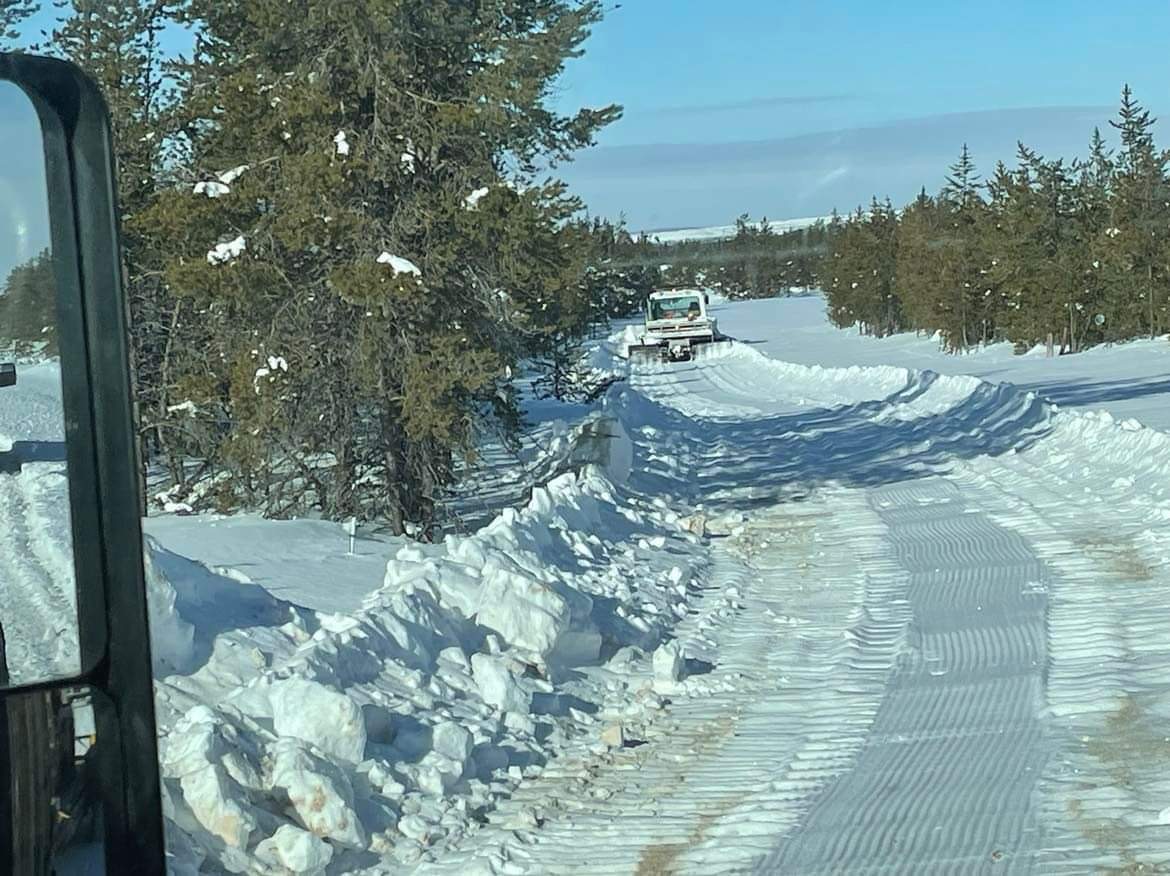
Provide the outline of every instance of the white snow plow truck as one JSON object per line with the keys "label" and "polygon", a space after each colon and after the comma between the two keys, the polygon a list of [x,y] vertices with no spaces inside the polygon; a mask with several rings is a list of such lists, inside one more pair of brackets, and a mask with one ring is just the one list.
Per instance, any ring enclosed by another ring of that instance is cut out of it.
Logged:
{"label": "white snow plow truck", "polygon": [[628,355],[631,360],[658,359],[662,361],[686,361],[694,358],[697,351],[706,345],[726,339],[719,332],[716,321],[708,314],[708,296],[704,291],[693,289],[667,289],[652,293],[647,300],[644,329],[639,343],[628,346]]}

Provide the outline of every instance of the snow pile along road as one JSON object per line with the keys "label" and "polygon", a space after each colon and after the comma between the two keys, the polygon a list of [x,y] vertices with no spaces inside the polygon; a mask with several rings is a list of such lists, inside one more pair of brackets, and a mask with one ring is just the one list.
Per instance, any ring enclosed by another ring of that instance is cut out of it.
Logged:
{"label": "snow pile along road", "polygon": [[[629,441],[617,420],[601,414],[575,429],[576,456],[594,460],[535,489],[523,510],[508,510],[474,536],[449,536],[441,545],[406,545],[387,566],[384,584],[352,615],[311,614],[268,597],[249,607],[258,627],[221,634],[203,647],[203,665],[192,668],[201,645],[185,626],[183,583],[171,590],[157,573],[168,565],[179,583],[197,574],[191,563],[156,551],[151,578],[157,608],[155,638],[167,640],[158,660],[184,672],[159,681],[163,766],[177,872],[192,871],[204,856],[239,872],[317,872],[328,863],[336,872],[419,861],[458,839],[499,798],[575,740],[605,748],[595,714],[614,701],[643,712],[661,704],[646,678],[640,691],[630,666],[649,668],[651,654],[677,621],[707,566],[699,539],[668,509],[635,503],[619,483],[630,471]],[[204,575],[233,599],[231,582],[204,569]]]}
{"label": "snow pile along road", "polygon": [[[148,578],[169,839],[174,873],[577,873],[690,873],[1004,870],[1149,872],[1170,865],[1170,699],[1170,436],[1123,416],[1053,404],[1034,356],[1005,360],[994,350],[966,359],[1011,384],[940,372],[919,339],[892,338],[889,365],[867,338],[862,362],[827,343],[824,328],[753,323],[769,343],[719,346],[695,363],[632,365],[622,357],[630,329],[601,342],[585,363],[599,376],[622,378],[594,408],[567,405],[544,413],[584,417],[575,424],[545,422],[518,470],[501,468],[487,498],[459,496],[461,520],[491,520],[432,545],[365,535],[351,557],[335,523],[164,516],[148,521]],[[38,583],[68,552],[67,531],[41,520],[65,501],[51,445],[25,442],[22,472],[0,475],[1,508],[19,509],[32,527],[9,526],[6,610],[28,620],[8,642],[33,666],[53,665],[53,634],[21,637],[25,630],[49,630],[67,590]],[[1155,410],[1141,389],[1161,384],[1129,376],[1108,404]],[[45,424],[11,421],[0,430],[21,440]],[[1137,347],[1115,351],[1129,373],[1139,371]],[[1092,400],[1060,384],[1058,391],[1082,407]],[[1092,360],[1108,372],[1107,350]]]}

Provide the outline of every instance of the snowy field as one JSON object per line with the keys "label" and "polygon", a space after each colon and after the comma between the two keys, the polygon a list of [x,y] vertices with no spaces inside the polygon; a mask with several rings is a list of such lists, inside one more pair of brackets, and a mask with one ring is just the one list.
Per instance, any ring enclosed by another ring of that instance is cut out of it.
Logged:
{"label": "snowy field", "polygon": [[[737,232],[737,224],[728,225],[644,232],[649,239],[664,243],[674,243],[690,241],[706,241],[733,238]],[[802,229],[823,221],[828,222],[828,216],[779,220],[767,220],[770,228],[777,233]]]}
{"label": "snowy field", "polygon": [[[494,458],[482,495],[461,497],[467,518],[486,522],[431,546],[360,532],[352,555],[342,527],[321,521],[166,515],[148,519],[148,569],[172,873],[549,873],[1154,872],[1170,863],[1170,568],[1170,340],[1140,342],[1052,360],[999,347],[949,358],[928,338],[867,339],[828,326],[818,297],[715,305],[722,328],[740,341],[691,364],[629,366],[620,333],[590,354],[595,368],[623,377],[595,407],[542,405],[523,459]],[[19,474],[0,474],[0,499],[32,521],[59,508],[61,465],[41,443],[53,434],[46,405],[9,407],[0,431],[31,455]],[[5,608],[45,626],[54,610],[26,595],[68,554],[64,530],[6,528]],[[35,636],[9,643],[9,656],[39,672],[61,661]],[[51,400],[52,367],[39,365],[20,391]],[[54,572],[50,601],[67,592]]]}
{"label": "snowy field", "polygon": [[1047,358],[1042,347],[1017,357],[1009,344],[998,344],[964,355],[942,354],[935,339],[907,334],[879,340],[832,327],[825,318],[823,300],[818,295],[800,298],[770,299],[725,304],[714,309],[723,330],[769,357],[799,364],[843,367],[888,365],[949,375],[971,375],[992,383],[1009,382],[1025,390],[1032,390],[1062,407],[1108,410],[1120,419],[1135,418],[1145,425],[1170,431],[1170,343],[1166,339],[1138,341],[1117,346],[1093,348],[1079,355]]}

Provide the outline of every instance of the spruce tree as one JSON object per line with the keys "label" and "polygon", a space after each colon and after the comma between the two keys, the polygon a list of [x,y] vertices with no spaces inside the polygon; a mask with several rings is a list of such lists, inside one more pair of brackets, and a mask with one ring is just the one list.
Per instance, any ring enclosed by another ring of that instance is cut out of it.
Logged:
{"label": "spruce tree", "polygon": [[16,49],[20,44],[22,37],[22,26],[24,22],[39,11],[41,5],[35,0],[0,0],[0,51],[11,51]]}
{"label": "spruce tree", "polygon": [[1102,273],[1097,251],[1101,241],[1107,240],[1102,233],[1109,225],[1110,203],[1112,196],[1114,170],[1111,155],[1099,130],[1095,128],[1091,139],[1088,159],[1076,164],[1075,215],[1077,243],[1074,256],[1083,294],[1083,308],[1079,313],[1077,336],[1074,348],[1078,350],[1092,344],[1114,339],[1116,328],[1114,316],[1115,302],[1110,287]]}
{"label": "spruce tree", "polygon": [[945,228],[940,240],[937,265],[939,269],[940,321],[945,343],[951,350],[965,350],[988,335],[988,328],[982,320],[982,286],[983,256],[979,248],[981,226],[985,205],[981,197],[979,179],[968,147],[964,143],[958,160],[951,168],[938,202],[943,212]]}
{"label": "spruce tree", "polygon": [[566,225],[581,205],[557,182],[536,184],[535,168],[567,158],[619,113],[614,106],[561,117],[548,106],[552,84],[600,14],[599,4],[549,0],[510,0],[487,7],[458,2],[360,0],[353,3],[192,0],[184,14],[198,33],[195,57],[183,70],[184,133],[191,144],[190,183],[167,194],[154,218],[170,252],[164,280],[201,320],[208,361],[178,376],[173,402],[217,412],[222,426],[216,454],[241,498],[277,515],[316,507],[327,514],[385,518],[395,532],[433,517],[438,499],[491,422],[517,422],[511,379],[523,358],[560,356],[559,344],[585,323],[589,305],[581,280],[588,246]]}
{"label": "spruce tree", "polygon": [[897,261],[895,272],[895,283],[903,315],[909,327],[933,333],[943,330],[945,308],[939,285],[942,281],[939,256],[941,244],[943,212],[937,201],[923,189],[912,203],[903,210],[896,233]]}
{"label": "spruce tree", "polygon": [[1145,333],[1152,338],[1169,327],[1167,310],[1170,305],[1170,278],[1166,266],[1166,256],[1170,248],[1170,187],[1167,182],[1167,155],[1155,146],[1152,130],[1155,120],[1136,100],[1127,84],[1123,89],[1118,118],[1110,123],[1120,133],[1121,147],[1117,157],[1109,225],[1097,239],[1097,252],[1104,280],[1114,288],[1118,300],[1114,308],[1118,328],[1129,334]]}
{"label": "spruce tree", "polygon": [[[165,418],[169,359],[179,351],[171,336],[176,315],[174,301],[161,282],[162,253],[152,233],[153,222],[146,216],[158,193],[167,160],[167,119],[173,105],[173,94],[167,83],[166,60],[159,44],[159,34],[170,20],[174,4],[165,0],[72,0],[60,6],[65,16],[52,35],[52,51],[77,63],[99,83],[109,108],[118,174],[124,280],[129,306],[134,387],[144,441],[144,462],[166,448],[168,433],[157,427]],[[175,476],[181,476],[182,464],[173,453],[169,453]]]}

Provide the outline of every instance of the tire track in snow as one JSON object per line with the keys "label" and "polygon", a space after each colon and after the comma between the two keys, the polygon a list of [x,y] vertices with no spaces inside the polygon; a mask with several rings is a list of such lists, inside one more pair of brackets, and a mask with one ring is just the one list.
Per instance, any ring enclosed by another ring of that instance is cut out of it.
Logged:
{"label": "tire track in snow", "polygon": [[934,478],[872,489],[871,500],[888,528],[896,557],[910,574],[907,595],[913,614],[910,651],[898,662],[868,737],[852,767],[815,799],[804,818],[759,865],[760,873],[918,872],[1029,872],[1042,839],[1034,801],[1049,748],[1039,716],[1045,706],[1046,596],[1032,585],[1046,572],[1022,538],[967,507],[956,485]]}
{"label": "tire track in snow", "polygon": [[[64,467],[31,462],[20,473],[0,474],[0,621],[4,630],[7,664],[11,683],[18,684],[77,671],[79,664],[71,545],[60,543],[60,539],[69,537],[68,523],[55,519],[67,510]],[[59,489],[46,488],[45,478],[61,478]]]}
{"label": "tire track in snow", "polygon": [[[718,654],[714,672],[692,677],[666,713],[638,731],[649,744],[581,758],[564,757],[500,806],[499,823],[484,831],[468,855],[455,854],[427,873],[501,872],[555,874],[745,873],[772,847],[777,831],[796,825],[806,800],[854,762],[875,714],[897,654],[904,650],[909,615],[905,598],[906,576],[892,559],[883,524],[860,491],[826,490],[804,502],[778,506],[755,516],[730,549],[715,547],[711,579],[714,590],[736,587],[740,608],[733,613],[705,611],[683,623],[677,633],[688,655]],[[540,830],[516,830],[519,813],[535,812]],[[700,603],[720,603],[713,593]]]}

